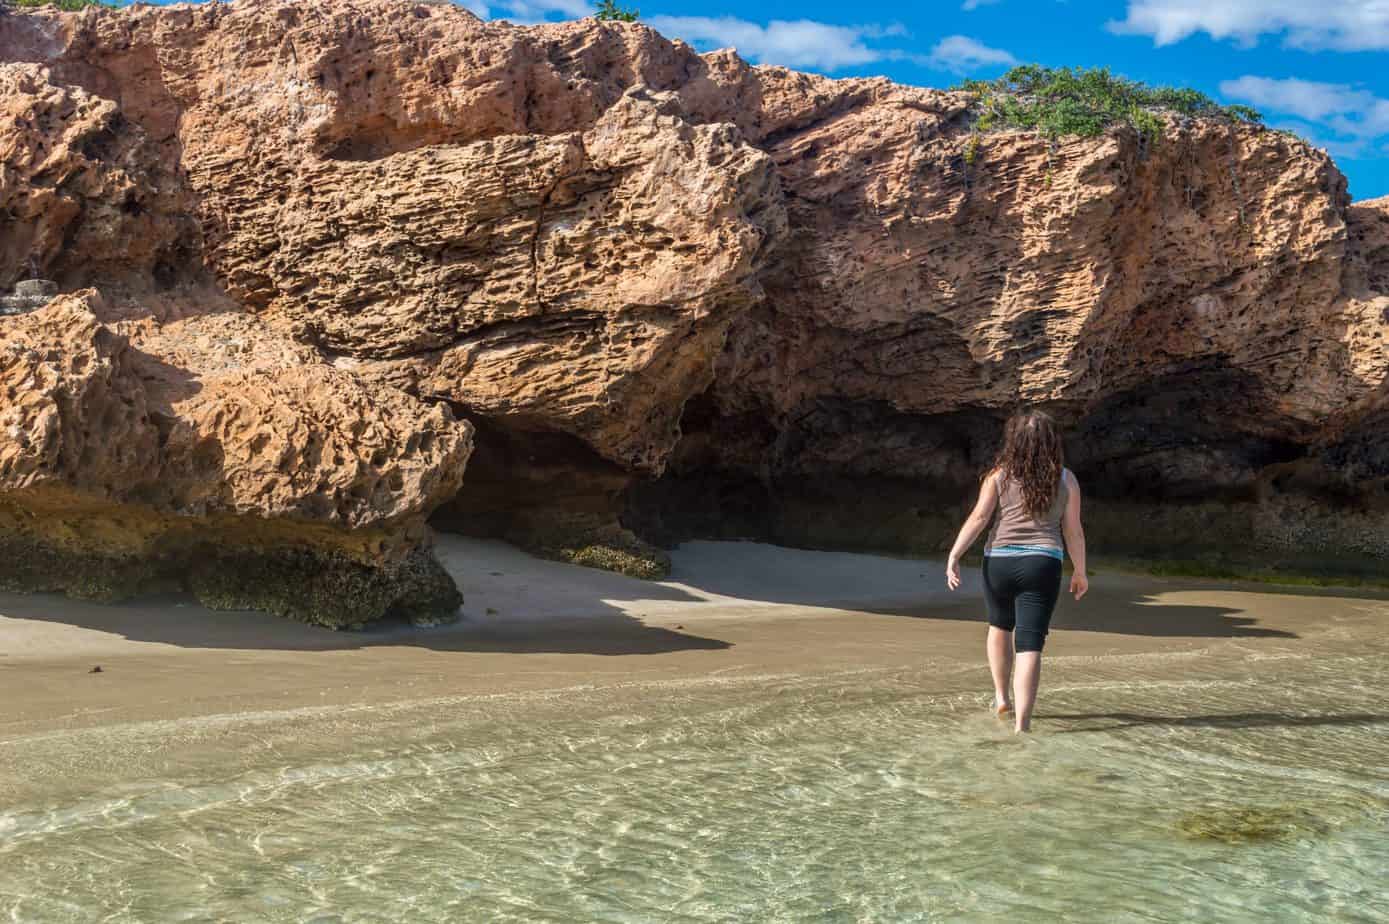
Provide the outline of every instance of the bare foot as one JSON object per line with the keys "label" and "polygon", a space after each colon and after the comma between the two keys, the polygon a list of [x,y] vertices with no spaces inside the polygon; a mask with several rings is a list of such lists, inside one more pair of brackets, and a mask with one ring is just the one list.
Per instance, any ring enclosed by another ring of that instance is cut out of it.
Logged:
{"label": "bare foot", "polygon": [[993,706],[996,716],[1000,718],[1005,718],[1008,714],[1012,712],[1012,705],[1005,699],[1000,698],[996,696],[993,703]]}

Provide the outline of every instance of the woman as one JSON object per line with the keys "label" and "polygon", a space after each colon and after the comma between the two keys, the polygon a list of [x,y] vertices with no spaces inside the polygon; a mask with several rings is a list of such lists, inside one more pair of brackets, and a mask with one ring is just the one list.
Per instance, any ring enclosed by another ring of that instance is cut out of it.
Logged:
{"label": "woman", "polygon": [[[960,560],[998,511],[998,517],[986,543],[983,574],[989,621],[987,652],[995,689],[994,709],[1001,718],[1015,708],[1015,732],[1028,732],[1040,677],[1041,652],[1060,590],[1064,554],[1069,551],[1074,569],[1069,589],[1079,601],[1088,590],[1085,541],[1080,516],[1080,490],[1074,475],[1064,467],[1063,447],[1056,423],[1047,413],[1032,411],[1016,415],[1007,422],[1002,448],[983,480],[978,501],[960,531],[949,556],[945,574],[951,591],[960,586]],[[1016,659],[1012,705],[1009,698],[1008,681]]]}

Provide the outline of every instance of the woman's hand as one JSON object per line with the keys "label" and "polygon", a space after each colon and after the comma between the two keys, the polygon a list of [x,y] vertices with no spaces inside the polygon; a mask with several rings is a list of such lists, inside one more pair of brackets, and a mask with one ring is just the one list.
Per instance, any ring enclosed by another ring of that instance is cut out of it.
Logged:
{"label": "woman's hand", "polygon": [[1085,595],[1088,590],[1088,579],[1083,571],[1077,570],[1073,572],[1070,584],[1070,592],[1074,593],[1074,598],[1078,601]]}
{"label": "woman's hand", "polygon": [[973,510],[963,525],[950,551],[946,568],[947,585],[952,591],[958,588],[961,582],[959,561],[987,526],[998,503],[998,480],[996,472],[990,472],[985,478],[981,487],[979,497]]}

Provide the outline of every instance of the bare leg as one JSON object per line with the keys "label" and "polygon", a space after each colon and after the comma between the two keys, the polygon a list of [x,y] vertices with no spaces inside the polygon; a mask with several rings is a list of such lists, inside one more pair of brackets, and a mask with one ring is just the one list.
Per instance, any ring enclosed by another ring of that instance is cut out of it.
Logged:
{"label": "bare leg", "polygon": [[1009,681],[1013,665],[1013,632],[989,625],[986,646],[989,664],[995,688],[995,708],[1009,704]]}
{"label": "bare leg", "polygon": [[1025,651],[1016,653],[1016,672],[1013,679],[1015,714],[1015,732],[1030,732],[1030,724],[1040,678],[1041,652],[1035,651]]}

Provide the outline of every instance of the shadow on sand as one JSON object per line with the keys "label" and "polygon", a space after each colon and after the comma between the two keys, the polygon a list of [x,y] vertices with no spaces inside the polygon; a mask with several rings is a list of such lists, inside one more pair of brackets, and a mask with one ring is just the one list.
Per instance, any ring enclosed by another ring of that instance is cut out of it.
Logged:
{"label": "shadow on sand", "polygon": [[[1259,618],[1242,609],[1217,605],[1195,605],[1164,602],[1156,595],[1133,591],[1127,593],[1114,589],[1092,590],[1080,604],[1067,598],[1059,602],[1051,626],[1052,630],[1094,632],[1136,636],[1186,638],[1263,638],[1298,639],[1298,634],[1291,631],[1259,625]],[[986,623],[982,600],[972,600],[966,604],[928,608],[917,607],[892,610],[898,615],[924,619],[954,619]]]}
{"label": "shadow on sand", "polygon": [[[692,542],[676,551],[674,579],[703,594],[794,605],[830,607],[927,619],[950,619],[985,622],[979,571],[968,570],[958,595],[945,591],[941,562],[789,549],[746,542]],[[1063,593],[1051,627],[1058,630],[1103,632],[1130,635],[1211,638],[1297,638],[1297,633],[1259,625],[1259,618],[1242,609],[1216,605],[1191,605],[1162,601],[1156,593],[1142,593],[1134,587],[1144,579],[1124,577],[1107,586],[1095,586],[1079,605]],[[1308,589],[1308,596],[1330,596],[1325,588]],[[1224,586],[1192,580],[1191,584],[1218,590]],[[1280,593],[1298,593],[1296,588],[1277,588]],[[1262,593],[1264,588],[1242,588]]]}
{"label": "shadow on sand", "polygon": [[384,620],[360,631],[334,631],[257,612],[208,610],[188,595],[166,595],[113,604],[96,603],[49,595],[0,593],[0,651],[5,647],[5,618],[73,627],[119,636],[132,641],[163,644],[182,648],[299,651],[336,651],[386,647],[411,647],[443,652],[501,652],[612,655],[641,655],[693,650],[723,650],[732,646],[725,641],[645,623],[642,617],[648,609],[700,604],[702,599],[681,588],[562,563],[541,560],[503,543],[443,536],[436,552],[466,594],[459,622],[430,628],[414,627],[403,621]]}
{"label": "shadow on sand", "polygon": [[732,647],[728,642],[647,624],[616,610],[579,619],[503,624],[474,623],[464,616],[458,623],[422,629],[390,618],[360,631],[337,631],[306,625],[258,612],[208,610],[187,596],[162,596],[115,604],[100,604],[49,595],[27,595],[0,593],[0,635],[3,639],[3,618],[53,623],[119,636],[128,640],[195,649],[330,651],[386,647],[412,647],[444,652],[503,652],[612,655],[640,655],[692,650],[720,650]]}
{"label": "shadow on sand", "polygon": [[[945,591],[940,563],[857,554],[805,551],[745,542],[690,542],[675,551],[672,580],[657,583],[540,559],[500,542],[441,535],[436,553],[462,586],[466,598],[460,623],[429,629],[384,623],[362,632],[333,632],[258,613],[208,611],[189,598],[156,598],[108,606],[55,597],[0,594],[0,647],[4,647],[6,619],[50,623],[53,646],[63,646],[63,625],[140,641],[199,649],[340,650],[400,645],[449,652],[463,651],[632,655],[730,648],[729,642],[684,631],[684,620],[782,605],[920,618],[984,622],[978,572],[970,571],[959,594]],[[1142,579],[1099,581],[1082,605],[1063,598],[1052,626],[1057,629],[1148,636],[1215,638],[1298,638],[1294,632],[1262,625],[1250,611],[1229,606],[1180,604],[1137,589]]]}
{"label": "shadow on sand", "polygon": [[1234,638],[1298,638],[1297,633],[1258,625],[1258,619],[1239,609],[1214,605],[1187,605],[1159,602],[1155,595],[1138,593],[1122,596],[1101,590],[1092,600],[1059,605],[1052,627],[1061,630],[1106,632],[1135,635]]}

